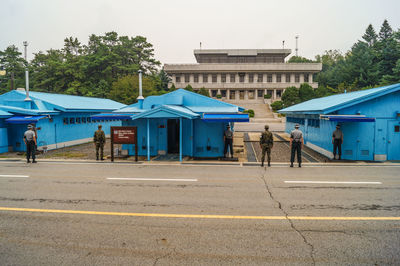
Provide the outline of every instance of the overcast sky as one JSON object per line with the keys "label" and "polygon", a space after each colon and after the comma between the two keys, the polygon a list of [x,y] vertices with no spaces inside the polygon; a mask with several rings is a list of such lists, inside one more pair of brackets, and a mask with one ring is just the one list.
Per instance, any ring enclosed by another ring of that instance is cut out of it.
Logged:
{"label": "overcast sky", "polygon": [[23,41],[28,41],[28,60],[32,59],[34,53],[52,48],[57,49],[62,48],[64,38],[70,36],[77,37],[81,43],[86,44],[90,34],[100,35],[110,31],[115,31],[120,35],[136,36],[141,35],[154,45],[156,59],[163,63],[195,63],[192,49],[198,49],[201,41],[203,49],[280,49],[285,39],[285,48],[293,49],[291,56],[295,54],[295,36],[299,34],[299,55],[312,59],[318,54],[322,54],[325,50],[336,49],[346,52],[364,33],[368,25],[372,24],[378,33],[385,18],[395,31],[400,28],[400,0],[239,0],[78,0],[0,0],[0,7],[0,50],[4,50],[7,46],[14,44],[23,52]]}

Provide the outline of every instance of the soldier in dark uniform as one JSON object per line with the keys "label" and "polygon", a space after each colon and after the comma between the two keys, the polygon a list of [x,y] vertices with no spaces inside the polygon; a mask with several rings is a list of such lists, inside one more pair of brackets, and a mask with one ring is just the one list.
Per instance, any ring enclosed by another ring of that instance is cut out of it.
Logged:
{"label": "soldier in dark uniform", "polygon": [[341,160],[341,156],[342,152],[341,150],[341,146],[343,142],[343,134],[341,130],[340,131],[340,126],[339,123],[336,127],[336,129],[333,133],[332,135],[333,153],[333,159],[336,159],[336,150],[338,150],[339,160]]}
{"label": "soldier in dark uniform", "polygon": [[32,157],[32,163],[36,163],[35,156],[37,141],[37,140],[33,125],[29,124],[27,128],[29,129],[26,131],[25,131],[23,139],[25,144],[26,144],[27,150],[26,154],[27,162],[28,163],[30,163],[30,157]]}
{"label": "soldier in dark uniform", "polygon": [[103,155],[104,146],[106,142],[105,134],[103,130],[102,129],[102,125],[98,125],[98,130],[94,132],[94,137],[93,139],[96,150],[96,160],[99,160],[99,148],[100,150],[100,159],[103,160],[104,160]]}
{"label": "soldier in dark uniform", "polygon": [[295,126],[295,130],[292,131],[290,135],[291,158],[291,162],[290,167],[293,167],[294,160],[296,151],[297,151],[297,157],[299,165],[300,168],[301,166],[301,161],[302,163],[301,156],[301,150],[304,143],[303,137],[303,133],[299,129],[300,126],[297,123]]}
{"label": "soldier in dark uniform", "polygon": [[262,149],[262,155],[261,162],[262,160],[261,167],[265,166],[264,165],[265,157],[265,153],[267,153],[268,167],[270,167],[271,155],[271,150],[273,146],[273,136],[271,132],[269,130],[269,126],[267,125],[265,125],[265,131],[261,134],[260,141],[260,145]]}

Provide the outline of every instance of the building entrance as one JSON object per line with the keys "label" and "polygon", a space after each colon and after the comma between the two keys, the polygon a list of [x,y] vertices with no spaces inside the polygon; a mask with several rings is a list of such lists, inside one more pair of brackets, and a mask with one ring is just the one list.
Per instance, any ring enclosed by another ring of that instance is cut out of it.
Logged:
{"label": "building entrance", "polygon": [[168,153],[179,153],[179,136],[180,136],[179,132],[180,124],[179,119],[168,119],[167,123],[168,139]]}

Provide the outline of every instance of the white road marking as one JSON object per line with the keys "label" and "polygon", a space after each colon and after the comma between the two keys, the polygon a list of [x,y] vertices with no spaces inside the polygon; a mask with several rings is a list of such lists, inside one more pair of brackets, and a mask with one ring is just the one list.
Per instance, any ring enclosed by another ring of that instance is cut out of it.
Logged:
{"label": "white road marking", "polygon": [[10,177],[23,178],[27,178],[30,176],[24,175],[0,175],[0,177]]}
{"label": "white road marking", "polygon": [[168,179],[150,178],[106,178],[109,180],[120,180],[137,181],[167,181],[184,182],[196,182],[199,180],[197,179]]}
{"label": "white road marking", "polygon": [[383,183],[381,182],[369,182],[349,181],[283,181],[286,183],[290,183],[307,184],[371,184],[378,185]]}

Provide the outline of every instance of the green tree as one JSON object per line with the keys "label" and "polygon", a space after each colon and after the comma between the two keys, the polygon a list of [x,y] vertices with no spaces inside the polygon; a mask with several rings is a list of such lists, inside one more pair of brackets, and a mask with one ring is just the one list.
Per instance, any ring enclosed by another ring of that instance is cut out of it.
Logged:
{"label": "green tree", "polygon": [[312,63],[313,61],[304,57],[298,56],[292,56],[288,61],[288,63]]}
{"label": "green tree", "polygon": [[197,91],[197,93],[205,96],[210,97],[209,92],[208,90],[203,87],[201,88]]}
{"label": "green tree", "polygon": [[378,36],[375,31],[372,25],[370,23],[369,26],[367,28],[365,34],[361,37],[365,40],[369,47],[373,47],[377,41]]}
{"label": "green tree", "polygon": [[0,51],[0,70],[6,70],[6,76],[0,76],[0,92],[3,93],[11,89],[11,81],[13,77],[13,80],[14,85],[13,89],[20,87],[25,87],[25,77],[24,73],[25,71],[25,67],[27,63],[21,56],[21,54],[16,46],[12,45],[7,47],[4,51]]}
{"label": "green tree", "polygon": [[[107,95],[107,98],[123,103],[127,104],[131,104],[135,102],[139,94],[139,79],[138,75],[130,75],[119,78],[116,82],[113,82],[112,87],[110,91]],[[143,96],[146,97],[152,95],[157,95],[156,86],[154,79],[150,76],[144,75],[142,82]]]}
{"label": "green tree", "polygon": [[283,103],[283,107],[288,107],[297,104],[301,102],[301,100],[299,96],[299,89],[293,86],[285,89],[284,93],[282,95],[281,99]]}
{"label": "green tree", "polygon": [[271,105],[272,110],[275,112],[283,108],[284,106],[282,101],[274,101]]}
{"label": "green tree", "polygon": [[300,85],[299,92],[299,97],[301,102],[310,100],[311,99],[315,98],[316,95],[315,94],[314,90],[309,84],[305,83],[304,83]]}

